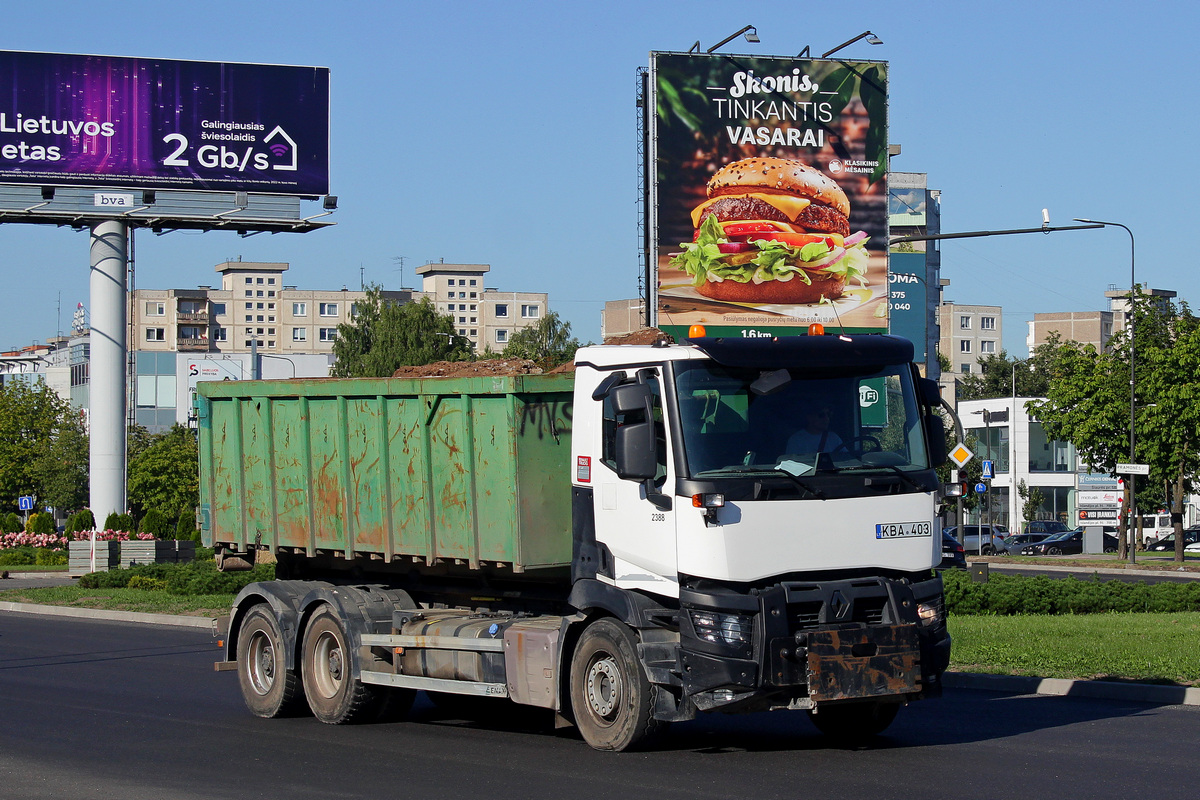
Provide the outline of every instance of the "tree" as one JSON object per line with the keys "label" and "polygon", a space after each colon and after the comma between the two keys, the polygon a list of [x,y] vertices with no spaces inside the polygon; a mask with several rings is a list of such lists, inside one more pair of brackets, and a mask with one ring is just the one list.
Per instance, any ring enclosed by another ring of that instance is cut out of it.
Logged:
{"label": "tree", "polygon": [[581,345],[579,341],[571,336],[571,327],[569,322],[565,322],[554,312],[549,312],[534,326],[520,330],[512,335],[502,354],[506,358],[522,358],[534,361],[545,370],[549,370],[573,359],[576,351]]}
{"label": "tree", "polygon": [[1019,497],[1023,500],[1022,509],[1022,517],[1026,520],[1035,520],[1045,501],[1044,495],[1038,487],[1029,488],[1024,480],[1019,481],[1017,490]]}
{"label": "tree", "polygon": [[[79,417],[66,401],[39,379],[35,382],[13,381],[0,386],[0,507],[16,508],[19,495],[37,495],[39,506],[46,506],[48,493],[55,495],[55,502],[62,502],[62,496],[57,492],[62,474],[57,473],[44,481],[42,470],[53,453],[66,456],[66,448],[82,448],[82,457],[86,460],[87,448]],[[64,468],[64,473],[72,474],[82,487],[86,487],[86,471],[71,473],[69,468]],[[69,502],[63,510],[71,508]]]}
{"label": "tree", "polygon": [[194,511],[199,501],[198,448],[194,432],[176,423],[168,432],[154,436],[150,444],[134,457],[130,457],[128,483],[128,500],[131,511],[139,519],[149,510],[154,509],[172,520],[184,511]]}
{"label": "tree", "polygon": [[[1030,402],[1031,413],[1042,422],[1048,435],[1073,442],[1083,458],[1095,467],[1116,475],[1116,464],[1130,459],[1130,425],[1137,444],[1133,459],[1150,465],[1150,477],[1136,497],[1147,500],[1158,491],[1150,487],[1172,485],[1172,513],[1182,514],[1183,496],[1193,488],[1200,460],[1200,325],[1188,308],[1135,301],[1136,315],[1134,320],[1135,418],[1130,420],[1130,343],[1127,329],[1111,339],[1109,352],[1098,353],[1092,345],[1058,341],[1048,357],[1050,386],[1046,401]],[[1183,561],[1181,521],[1176,522],[1176,561]],[[1125,555],[1128,536],[1122,536],[1121,555]],[[1126,514],[1124,525],[1127,531],[1131,522]]]}
{"label": "tree", "polygon": [[399,366],[427,364],[439,361],[455,361],[470,360],[472,353],[469,340],[459,335],[450,316],[439,314],[430,299],[402,304],[382,296],[381,287],[374,285],[368,288],[365,299],[357,303],[354,321],[339,325],[333,348],[335,360],[331,373],[334,377],[390,377]]}
{"label": "tree", "polygon": [[89,492],[89,442],[80,413],[69,411],[63,418],[59,429],[46,446],[36,462],[39,489],[38,498],[45,505],[56,509],[61,513],[81,508],[87,505]]}
{"label": "tree", "polygon": [[1022,397],[1044,397],[1047,390],[1048,379],[1044,369],[1047,351],[1039,353],[1046,345],[1042,345],[1035,349],[1027,368],[1020,359],[1009,357],[1006,351],[982,357],[977,360],[980,371],[963,375],[958,388],[959,401],[1012,397],[1014,377],[1016,382],[1016,395]]}

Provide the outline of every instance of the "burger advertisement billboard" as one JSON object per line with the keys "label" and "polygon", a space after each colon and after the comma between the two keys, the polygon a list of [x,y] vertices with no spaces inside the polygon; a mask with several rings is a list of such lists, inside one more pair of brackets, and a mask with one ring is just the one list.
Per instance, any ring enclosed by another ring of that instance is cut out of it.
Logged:
{"label": "burger advertisement billboard", "polygon": [[886,63],[652,52],[650,75],[652,120],[646,164],[655,170],[646,183],[651,196],[651,286],[656,286],[656,324],[676,336],[685,335],[690,325],[703,323],[709,335],[749,337],[802,334],[814,321],[844,332],[887,331],[887,72]]}
{"label": "burger advertisement billboard", "polygon": [[298,196],[327,195],[329,184],[329,69],[323,68],[25,52],[0,51],[0,183],[254,192]]}

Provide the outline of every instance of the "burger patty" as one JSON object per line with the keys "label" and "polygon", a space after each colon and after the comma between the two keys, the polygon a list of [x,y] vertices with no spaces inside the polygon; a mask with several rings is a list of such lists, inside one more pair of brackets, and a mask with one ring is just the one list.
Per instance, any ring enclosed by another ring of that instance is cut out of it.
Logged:
{"label": "burger patty", "polygon": [[740,196],[738,197],[723,197],[707,207],[701,215],[700,222],[710,215],[715,214],[718,220],[723,222],[758,219],[791,223],[808,231],[834,233],[847,236],[851,233],[848,218],[832,208],[815,204],[810,205],[794,220],[766,202],[754,197]]}

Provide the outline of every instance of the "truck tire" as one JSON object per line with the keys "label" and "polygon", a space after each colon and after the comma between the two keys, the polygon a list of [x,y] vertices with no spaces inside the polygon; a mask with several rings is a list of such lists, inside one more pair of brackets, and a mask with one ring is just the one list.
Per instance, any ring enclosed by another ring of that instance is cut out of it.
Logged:
{"label": "truck tire", "polygon": [[354,661],[344,623],[332,608],[324,606],[311,617],[305,629],[303,642],[302,681],[310,709],[319,720],[328,724],[347,724],[378,716],[383,699],[374,687],[362,683],[354,676]]}
{"label": "truck tire", "polygon": [[249,710],[259,717],[272,718],[289,715],[301,710],[303,698],[300,679],[296,672],[286,668],[285,644],[277,621],[269,606],[263,602],[252,607],[242,618],[239,628],[237,651],[238,677],[243,698]]}
{"label": "truck tire", "polygon": [[840,744],[856,745],[864,743],[882,733],[894,720],[899,709],[900,703],[873,701],[864,701],[835,705],[823,705],[816,712],[808,711],[809,717],[820,732]]}
{"label": "truck tire", "polygon": [[634,747],[657,729],[658,723],[652,716],[655,688],[650,684],[637,656],[636,643],[630,630],[619,622],[605,618],[591,623],[582,633],[572,658],[570,678],[571,702],[576,724],[584,740],[594,749],[620,751]]}

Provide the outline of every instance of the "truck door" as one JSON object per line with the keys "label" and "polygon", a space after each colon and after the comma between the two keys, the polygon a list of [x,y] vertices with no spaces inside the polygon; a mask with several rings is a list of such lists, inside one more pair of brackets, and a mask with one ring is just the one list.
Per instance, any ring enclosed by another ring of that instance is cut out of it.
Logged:
{"label": "truck door", "polygon": [[[678,596],[675,534],[675,498],[662,495],[662,489],[674,485],[669,432],[664,420],[660,378],[653,370],[642,370],[628,381],[645,383],[650,392],[650,420],[643,411],[620,411],[610,392],[602,401],[600,463],[596,471],[595,521],[597,542],[606,545],[614,560],[613,572],[617,585],[623,588],[640,589],[662,595]],[[617,458],[619,432],[622,426],[651,422],[654,432],[654,477],[645,480],[623,479],[618,475]]]}

